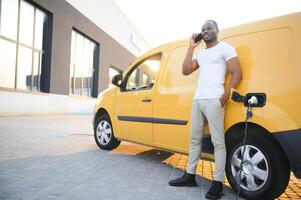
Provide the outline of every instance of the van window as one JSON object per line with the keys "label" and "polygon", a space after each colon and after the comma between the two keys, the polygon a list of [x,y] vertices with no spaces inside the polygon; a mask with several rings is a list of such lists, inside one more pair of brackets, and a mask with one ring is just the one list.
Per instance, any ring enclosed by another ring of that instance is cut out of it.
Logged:
{"label": "van window", "polygon": [[134,70],[130,72],[127,82],[126,86],[126,90],[132,90],[147,89],[151,89],[153,85],[155,82],[156,77],[159,71],[161,55],[156,55],[144,60],[143,62],[134,67]]}

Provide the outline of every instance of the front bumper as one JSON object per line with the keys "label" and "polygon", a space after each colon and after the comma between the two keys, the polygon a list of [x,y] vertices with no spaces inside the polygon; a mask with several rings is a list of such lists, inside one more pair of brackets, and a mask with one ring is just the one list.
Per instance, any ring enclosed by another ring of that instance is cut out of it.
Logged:
{"label": "front bumper", "polygon": [[95,123],[96,113],[94,109],[92,122],[93,131],[95,128]]}

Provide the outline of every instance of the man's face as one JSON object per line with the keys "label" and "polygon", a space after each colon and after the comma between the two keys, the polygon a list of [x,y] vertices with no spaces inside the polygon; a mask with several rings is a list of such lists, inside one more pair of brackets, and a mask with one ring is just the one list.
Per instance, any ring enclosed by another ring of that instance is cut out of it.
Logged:
{"label": "man's face", "polygon": [[217,41],[217,37],[218,31],[213,23],[209,21],[210,22],[206,22],[202,27],[203,39],[206,43],[215,41],[216,39]]}

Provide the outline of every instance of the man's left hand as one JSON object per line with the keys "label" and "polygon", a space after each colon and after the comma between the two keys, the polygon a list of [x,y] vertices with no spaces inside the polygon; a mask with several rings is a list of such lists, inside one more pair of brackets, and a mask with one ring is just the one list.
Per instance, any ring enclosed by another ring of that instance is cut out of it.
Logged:
{"label": "man's left hand", "polygon": [[230,93],[225,93],[220,99],[220,103],[222,107],[224,107],[228,99],[229,99]]}

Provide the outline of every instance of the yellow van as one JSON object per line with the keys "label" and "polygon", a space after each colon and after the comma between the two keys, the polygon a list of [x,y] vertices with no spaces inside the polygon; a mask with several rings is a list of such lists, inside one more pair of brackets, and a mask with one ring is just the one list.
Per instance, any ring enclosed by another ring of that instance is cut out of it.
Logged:
{"label": "yellow van", "polygon": [[[242,69],[243,79],[237,90],[241,95],[262,93],[265,103],[263,107],[253,108],[253,116],[248,125],[248,137],[246,151],[246,160],[243,164],[243,178],[240,185],[242,196],[249,199],[270,199],[278,197],[287,188],[291,170],[297,178],[301,178],[301,58],[301,13],[288,15],[230,28],[220,31],[219,40],[228,42],[236,48]],[[151,50],[135,60],[122,75],[116,75],[111,82],[117,87],[110,88],[99,94],[95,109],[93,124],[95,139],[98,146],[102,149],[110,150],[115,148],[124,140],[184,154],[188,153],[191,105],[197,82],[198,72],[195,72],[189,76],[182,75],[182,65],[189,43],[188,39],[167,44]],[[229,182],[233,189],[237,190],[236,179],[242,159],[242,142],[245,125],[246,105],[230,100],[226,104],[225,122],[227,154],[226,174]],[[207,159],[213,159],[213,147],[210,141],[210,134],[207,128],[203,141],[203,157]],[[226,83],[227,85],[231,76],[227,75]],[[204,48],[204,43],[198,48]]]}

